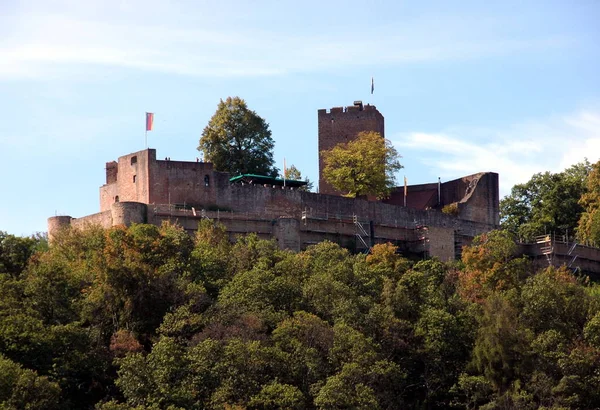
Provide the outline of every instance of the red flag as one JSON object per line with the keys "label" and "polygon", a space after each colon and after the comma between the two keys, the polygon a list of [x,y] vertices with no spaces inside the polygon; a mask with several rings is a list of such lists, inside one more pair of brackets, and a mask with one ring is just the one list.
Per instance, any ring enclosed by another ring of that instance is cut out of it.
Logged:
{"label": "red flag", "polygon": [[153,130],[154,114],[155,113],[152,113],[146,112],[146,131],[151,131]]}

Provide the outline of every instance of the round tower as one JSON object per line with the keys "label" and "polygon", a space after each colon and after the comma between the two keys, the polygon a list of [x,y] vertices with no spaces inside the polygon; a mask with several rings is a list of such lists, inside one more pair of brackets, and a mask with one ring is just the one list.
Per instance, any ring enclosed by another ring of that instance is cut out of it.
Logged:
{"label": "round tower", "polygon": [[129,226],[133,223],[146,223],[147,219],[147,205],[139,202],[116,202],[111,205],[112,226],[121,225]]}
{"label": "round tower", "polygon": [[55,237],[61,230],[69,228],[71,226],[71,222],[72,216],[55,216],[48,218],[47,222],[48,226],[48,240],[51,244]]}

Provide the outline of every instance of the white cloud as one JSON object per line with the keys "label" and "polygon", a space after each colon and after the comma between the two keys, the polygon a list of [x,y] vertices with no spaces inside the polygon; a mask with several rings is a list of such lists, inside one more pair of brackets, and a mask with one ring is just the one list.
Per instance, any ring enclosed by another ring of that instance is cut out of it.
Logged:
{"label": "white cloud", "polygon": [[423,163],[448,179],[483,171],[499,172],[500,176],[500,190],[501,196],[508,194],[513,185],[528,181],[534,173],[547,171],[558,172],[587,158],[592,162],[600,161],[600,110],[583,110],[573,114],[521,123],[501,129],[455,127],[436,133],[410,132],[398,134],[391,138],[394,144],[407,157],[419,157]]}
{"label": "white cloud", "polygon": [[[142,3],[123,8],[123,2],[114,3],[119,15],[107,6],[104,12],[67,3],[54,11],[21,10],[20,14],[4,17],[6,24],[0,31],[0,78],[41,77],[89,64],[104,65],[199,76],[258,76],[376,64],[394,64],[448,60],[462,60],[531,50],[564,47],[566,39],[547,37],[519,39],[500,24],[474,16],[464,17],[425,18],[403,21],[402,25],[391,27],[371,26],[368,35],[355,30],[321,34],[316,30],[286,32],[251,22],[229,21],[227,13],[217,12],[213,22],[203,16],[206,6],[188,12],[197,19],[184,16],[186,11],[161,9],[162,19],[150,18],[142,13],[161,5]],[[131,10],[140,10],[139,16]]]}

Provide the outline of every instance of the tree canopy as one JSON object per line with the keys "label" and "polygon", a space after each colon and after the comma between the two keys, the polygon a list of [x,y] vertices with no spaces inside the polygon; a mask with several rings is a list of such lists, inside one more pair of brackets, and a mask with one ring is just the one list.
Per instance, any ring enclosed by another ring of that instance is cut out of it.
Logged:
{"label": "tree canopy", "polygon": [[532,241],[536,236],[551,232],[574,235],[581,215],[584,210],[584,205],[579,200],[586,191],[586,180],[591,167],[587,161],[572,166],[561,173],[552,173],[548,172],[535,174],[527,183],[515,185],[511,190],[511,194],[500,201],[500,210],[501,226],[526,241]]}
{"label": "tree canopy", "polygon": [[[285,176],[285,178],[293,180],[302,180],[302,175],[300,170],[292,164],[291,166],[285,169],[285,175],[281,175],[281,177]],[[313,188],[313,184],[308,178],[304,178],[304,180],[307,184],[299,188],[298,189],[298,190],[307,191],[311,192]]]}
{"label": "tree canopy", "polygon": [[321,152],[325,164],[323,175],[326,181],[339,191],[346,192],[345,196],[352,197],[371,195],[381,198],[388,197],[391,189],[395,184],[395,172],[402,168],[399,160],[400,156],[389,140],[382,138],[380,134],[375,132],[361,132],[356,139],[344,144],[339,144],[330,150]]}
{"label": "tree canopy", "polygon": [[225,101],[220,100],[216,111],[203,131],[199,144],[198,150],[202,151],[206,160],[213,163],[217,171],[229,172],[233,175],[246,174],[255,174],[271,176],[277,176],[278,170],[274,167],[273,152],[274,144],[269,126],[264,119],[248,108],[246,102],[238,97],[228,97]]}
{"label": "tree canopy", "polygon": [[584,209],[578,224],[578,238],[582,241],[596,246],[600,246],[600,160],[592,166],[592,169],[587,179],[587,191],[581,197],[579,203]]}
{"label": "tree canopy", "polygon": [[509,233],[497,231],[476,238],[458,262],[413,261],[403,258],[392,244],[376,244],[369,255],[353,255],[336,244],[324,241],[298,253],[278,249],[277,243],[249,235],[231,244],[222,225],[203,219],[194,238],[176,225],[136,225],[106,229],[95,227],[61,232],[48,249],[40,238],[20,238],[3,233],[0,276],[0,408],[129,410],[140,409],[277,409],[520,408],[599,408],[600,404],[600,288],[561,269],[549,268],[535,272],[527,260],[513,256],[515,246]]}

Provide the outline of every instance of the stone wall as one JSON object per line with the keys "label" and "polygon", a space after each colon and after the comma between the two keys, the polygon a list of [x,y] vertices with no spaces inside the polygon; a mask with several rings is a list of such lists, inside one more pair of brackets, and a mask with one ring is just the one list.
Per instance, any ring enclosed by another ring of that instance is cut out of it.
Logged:
{"label": "stone wall", "polygon": [[442,261],[450,261],[455,259],[455,233],[454,229],[434,226],[429,226],[425,241],[426,240],[428,241],[427,248],[429,254],[438,258]]}
{"label": "stone wall", "polygon": [[117,163],[116,182],[114,182],[114,172],[112,164],[107,162],[107,183],[100,188],[100,211],[108,211],[114,202],[126,202],[130,201],[148,203],[150,190],[149,167],[155,161],[156,153],[155,149],[148,149],[120,157]]}
{"label": "stone wall", "polygon": [[108,228],[114,225],[113,223],[111,210],[106,211],[94,214],[79,218],[72,218],[70,223],[72,227],[79,228],[84,228],[90,225],[96,225],[100,226],[104,228]]}
{"label": "stone wall", "polygon": [[460,212],[459,217],[465,220],[478,221],[487,223],[495,226],[499,226],[499,182],[497,173],[488,172],[477,174],[469,182],[466,189],[466,193],[460,204]]}
{"label": "stone wall", "polygon": [[186,204],[201,205],[208,207],[215,204],[216,192],[218,188],[218,184],[222,182],[222,178],[218,178],[215,174],[212,163],[198,162],[170,161],[158,160],[150,164],[150,180],[152,185],[152,189],[150,194],[149,203],[166,204]]}
{"label": "stone wall", "polygon": [[106,184],[100,188],[100,207],[101,211],[111,210],[111,205],[116,202],[135,202],[165,204],[174,204],[209,207],[215,206],[216,191],[229,185],[229,174],[215,172],[211,163],[162,160],[156,160],[156,150],[148,149],[120,157],[117,162],[107,163]]}

